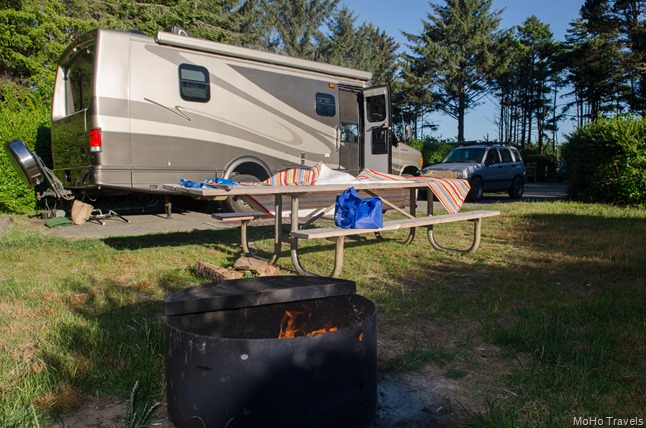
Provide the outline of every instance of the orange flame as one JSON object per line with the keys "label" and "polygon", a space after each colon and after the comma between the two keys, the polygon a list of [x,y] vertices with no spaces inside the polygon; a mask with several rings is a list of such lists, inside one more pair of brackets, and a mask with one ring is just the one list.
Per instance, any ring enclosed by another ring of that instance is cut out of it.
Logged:
{"label": "orange flame", "polygon": [[299,336],[313,336],[327,333],[337,331],[338,327],[328,327],[316,330],[310,332],[306,332],[305,328],[307,324],[307,321],[301,321],[299,325],[297,325],[297,318],[305,315],[307,320],[311,320],[312,315],[310,311],[292,311],[286,310],[281,322],[280,331],[278,337],[279,339],[288,338],[293,338]]}

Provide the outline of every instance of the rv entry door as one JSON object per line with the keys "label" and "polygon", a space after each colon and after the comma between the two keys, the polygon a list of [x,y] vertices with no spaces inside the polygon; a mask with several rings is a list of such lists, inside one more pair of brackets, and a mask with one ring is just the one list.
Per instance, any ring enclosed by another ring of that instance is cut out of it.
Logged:
{"label": "rv entry door", "polygon": [[391,151],[391,119],[390,90],[389,86],[367,88],[363,92],[364,107],[363,109],[364,117],[364,142],[363,153],[364,167],[386,173],[391,173],[392,154]]}
{"label": "rv entry door", "polygon": [[340,88],[339,93],[339,125],[337,138],[338,138],[339,165],[337,169],[356,175],[360,172],[361,168],[360,155],[360,136],[359,131],[361,122],[359,105],[362,98],[360,90],[349,88]]}

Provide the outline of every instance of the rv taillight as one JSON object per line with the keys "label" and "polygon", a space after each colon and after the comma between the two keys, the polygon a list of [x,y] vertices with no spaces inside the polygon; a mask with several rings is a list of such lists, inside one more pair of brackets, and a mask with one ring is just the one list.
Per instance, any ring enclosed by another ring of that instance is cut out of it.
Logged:
{"label": "rv taillight", "polygon": [[100,127],[99,129],[91,129],[90,132],[90,151],[93,152],[101,152],[102,150],[102,135]]}

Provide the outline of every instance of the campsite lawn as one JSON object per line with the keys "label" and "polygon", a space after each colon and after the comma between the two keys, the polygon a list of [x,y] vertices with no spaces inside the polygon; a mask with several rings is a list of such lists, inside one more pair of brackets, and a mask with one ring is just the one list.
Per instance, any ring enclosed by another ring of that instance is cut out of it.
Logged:
{"label": "campsite lawn", "polygon": [[[474,254],[462,255],[433,251],[421,230],[413,244],[405,247],[392,240],[372,244],[348,239],[342,277],[356,282],[359,293],[373,300],[378,306],[379,369],[381,373],[411,373],[421,377],[443,379],[453,422],[473,426],[571,426],[577,417],[646,418],[646,250],[646,210],[564,202],[493,204],[485,208],[502,211],[502,216],[484,220],[481,248]],[[216,230],[105,239],[68,240],[47,235],[19,216],[15,226],[0,241],[0,426],[38,426],[56,420],[81,405],[87,396],[129,396],[137,381],[148,405],[163,399],[162,299],[173,292],[205,281],[193,272],[198,260],[230,267],[240,255],[236,230]],[[328,272],[333,256],[333,246],[323,241],[303,244],[303,263],[314,271]],[[437,226],[437,238],[455,246],[470,240],[471,223]],[[258,227],[251,231],[269,249],[272,227]],[[293,275],[288,256],[280,260],[281,274]]]}

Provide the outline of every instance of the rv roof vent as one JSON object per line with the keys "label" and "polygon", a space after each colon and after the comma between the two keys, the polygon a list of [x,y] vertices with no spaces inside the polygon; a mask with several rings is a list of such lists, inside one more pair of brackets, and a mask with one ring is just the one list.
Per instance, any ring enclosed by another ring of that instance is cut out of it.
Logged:
{"label": "rv roof vent", "polygon": [[187,30],[181,27],[177,26],[172,26],[165,28],[163,31],[182,36],[192,37],[192,34]]}

